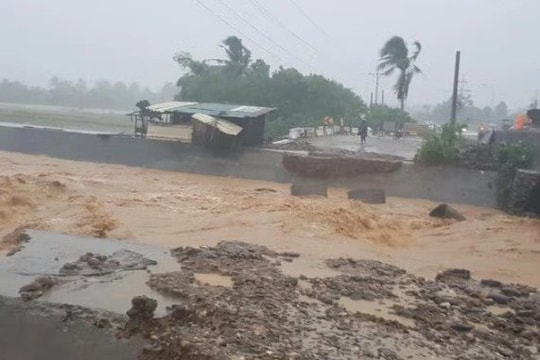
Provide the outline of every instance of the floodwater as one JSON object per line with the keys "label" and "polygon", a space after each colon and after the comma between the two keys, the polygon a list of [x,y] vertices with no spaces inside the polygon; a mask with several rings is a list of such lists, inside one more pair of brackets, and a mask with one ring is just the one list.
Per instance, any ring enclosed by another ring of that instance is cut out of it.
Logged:
{"label": "floodwater", "polygon": [[[0,236],[4,241],[0,245],[0,253],[8,250],[14,234],[19,227],[46,230],[76,235],[117,239],[134,239],[153,248],[172,249],[181,246],[213,246],[221,240],[235,240],[264,245],[275,251],[297,252],[301,256],[291,263],[282,261],[282,271],[290,276],[325,277],[339,275],[324,264],[326,259],[339,257],[378,260],[398,266],[412,273],[430,278],[446,268],[467,268],[478,279],[495,279],[505,282],[526,284],[539,287],[538,264],[540,260],[540,220],[513,217],[492,209],[451,204],[468,219],[462,223],[429,218],[428,213],[438,204],[431,201],[388,197],[386,204],[368,205],[347,199],[347,190],[330,188],[328,198],[301,198],[290,196],[289,185],[260,181],[169,172],[113,165],[66,161],[44,157],[0,152]],[[263,188],[273,191],[256,191]]]}
{"label": "floodwater", "polygon": [[150,273],[160,273],[180,270],[180,266],[167,250],[156,247],[122,241],[115,241],[85,237],[79,237],[39,231],[27,231],[31,238],[21,251],[9,257],[0,258],[0,281],[3,285],[0,289],[0,294],[5,296],[18,297],[18,288],[31,282],[37,277],[43,275],[57,275],[60,268],[63,264],[77,260],[79,256],[89,252],[97,254],[110,255],[114,252],[123,249],[127,249],[138,253],[149,259],[157,261],[157,265],[149,266],[147,270],[121,271],[101,276],[76,276],[58,277],[59,283],[37,300],[43,301],[84,306],[93,309],[100,309],[124,314],[131,306],[131,299],[136,296],[143,295],[156,299],[159,304],[155,314],[159,316],[166,314],[166,307],[175,304],[177,300],[165,296],[151,289],[146,283]]}
{"label": "floodwater", "polygon": [[390,321],[394,321],[410,328],[414,328],[415,324],[413,320],[392,313],[393,311],[390,305],[383,301],[354,300],[348,297],[341,297],[338,302],[339,304],[350,312],[355,313],[355,312],[375,316]]}

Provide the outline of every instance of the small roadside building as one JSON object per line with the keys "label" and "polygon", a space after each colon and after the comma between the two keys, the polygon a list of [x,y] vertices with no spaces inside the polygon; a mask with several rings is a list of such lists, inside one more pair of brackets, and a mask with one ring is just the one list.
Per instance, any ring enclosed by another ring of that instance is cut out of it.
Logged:
{"label": "small roadside building", "polygon": [[[146,108],[146,114],[142,114],[140,110],[128,114],[132,119],[140,119],[144,120],[148,123],[173,126],[189,125],[193,125],[193,133],[196,129],[200,134],[201,120],[197,120],[199,124],[195,125],[192,117],[196,114],[201,114],[216,118],[221,122],[226,121],[240,127],[242,131],[235,135],[235,142],[239,145],[255,146],[264,144],[264,135],[267,117],[268,114],[276,109],[270,108],[254,106],[210,103],[184,102],[175,101],[151,105]],[[192,142],[200,141],[200,138]],[[205,126],[214,127],[207,124]],[[137,133],[137,122],[135,122],[136,126]]]}
{"label": "small roadside building", "polygon": [[243,128],[227,120],[200,113],[192,114],[193,124],[192,143],[196,145],[200,145],[217,150],[217,149],[232,150],[236,148],[240,145],[239,138],[240,140],[239,134],[242,134]]}
{"label": "small roadside building", "polygon": [[181,119],[187,115],[202,114],[207,115],[231,122],[242,128],[242,130],[238,135],[238,144],[250,146],[264,144],[264,136],[265,126],[268,114],[276,109],[272,108],[238,105],[207,103],[196,103],[192,105],[178,107],[173,110],[172,119],[174,123],[176,118]]}

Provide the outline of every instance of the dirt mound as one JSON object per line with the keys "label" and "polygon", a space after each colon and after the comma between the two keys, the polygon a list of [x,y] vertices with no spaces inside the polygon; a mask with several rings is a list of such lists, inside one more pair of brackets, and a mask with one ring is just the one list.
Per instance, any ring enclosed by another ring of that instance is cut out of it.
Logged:
{"label": "dirt mound", "polygon": [[48,175],[38,175],[34,176],[18,174],[18,175],[0,177],[0,250],[13,250],[24,241],[23,234],[25,229],[48,230],[68,233],[76,235],[85,235],[97,237],[107,237],[112,236],[120,230],[121,226],[115,218],[108,214],[103,205],[95,198],[82,195],[68,185],[65,181],[52,178]]}

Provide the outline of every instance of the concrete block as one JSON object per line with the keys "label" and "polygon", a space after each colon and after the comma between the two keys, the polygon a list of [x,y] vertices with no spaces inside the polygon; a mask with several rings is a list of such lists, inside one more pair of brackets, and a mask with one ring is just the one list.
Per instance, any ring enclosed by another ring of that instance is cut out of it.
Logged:
{"label": "concrete block", "polygon": [[291,195],[296,196],[302,196],[317,195],[327,197],[327,184],[320,182],[318,183],[311,183],[293,184],[291,187]]}
{"label": "concrete block", "polygon": [[359,200],[365,203],[372,204],[382,204],[386,203],[386,198],[384,189],[355,189],[357,190],[352,190],[348,192],[348,199]]}

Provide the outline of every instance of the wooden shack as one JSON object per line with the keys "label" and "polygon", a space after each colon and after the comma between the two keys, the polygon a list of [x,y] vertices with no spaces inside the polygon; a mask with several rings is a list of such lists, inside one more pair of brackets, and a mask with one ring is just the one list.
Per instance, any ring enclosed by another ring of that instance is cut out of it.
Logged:
{"label": "wooden shack", "polygon": [[213,149],[234,150],[240,145],[239,138],[239,134],[244,131],[241,127],[227,120],[200,113],[197,113],[192,116],[193,122],[192,143],[196,145],[201,145]]}

